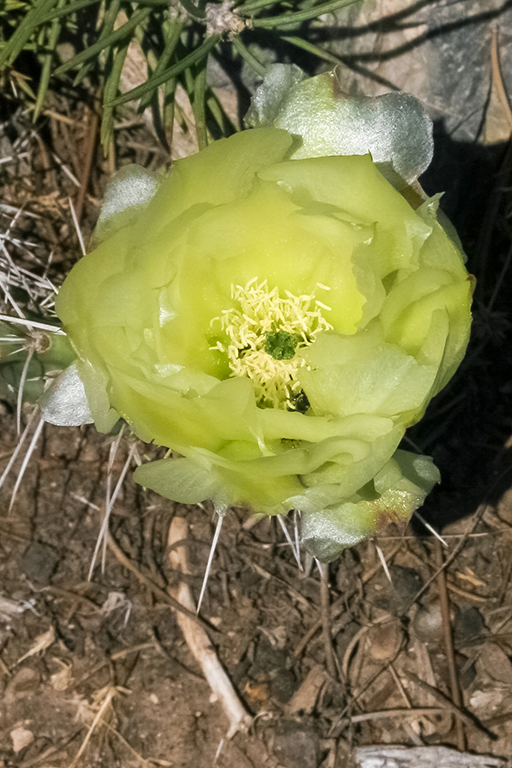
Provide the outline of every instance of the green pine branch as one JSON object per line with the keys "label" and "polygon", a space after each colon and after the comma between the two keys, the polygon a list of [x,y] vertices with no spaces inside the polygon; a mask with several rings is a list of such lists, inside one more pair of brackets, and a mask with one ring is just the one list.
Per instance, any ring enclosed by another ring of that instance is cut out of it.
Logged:
{"label": "green pine branch", "polygon": [[[142,111],[149,106],[158,113],[158,123],[163,129],[162,139],[166,144],[172,136],[172,123],[174,119],[174,93],[179,82],[186,88],[193,110],[199,147],[205,146],[208,140],[208,121],[213,120],[217,130],[230,132],[233,128],[228,117],[207,86],[206,77],[209,57],[213,52],[220,59],[226,41],[232,44],[233,56],[239,58],[261,78],[265,72],[265,66],[252,51],[251,38],[259,30],[307,53],[320,61],[337,62],[336,56],[307,40],[309,26],[326,13],[335,13],[355,0],[250,0],[233,7],[233,26],[222,33],[208,26],[212,13],[220,2],[207,4],[202,0],[175,0],[170,9],[167,0],[30,0],[6,0],[0,15],[0,73],[8,76],[34,100],[33,109],[34,121],[43,113],[48,91],[60,81],[95,88],[102,98],[102,143],[106,150],[111,142],[115,110],[128,102],[138,102],[138,109]],[[146,58],[148,74],[144,83],[123,94],[119,88],[129,46],[134,39],[139,42]],[[40,67],[38,81],[30,83],[23,71],[23,57],[29,52],[37,57]],[[59,44],[73,40],[75,47],[74,56],[64,61],[59,56]]]}

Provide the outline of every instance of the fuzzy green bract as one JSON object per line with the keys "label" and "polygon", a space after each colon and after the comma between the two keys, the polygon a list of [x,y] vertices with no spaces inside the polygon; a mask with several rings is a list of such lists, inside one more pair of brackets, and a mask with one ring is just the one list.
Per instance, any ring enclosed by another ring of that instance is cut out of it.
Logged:
{"label": "fuzzy green bract", "polygon": [[463,357],[469,336],[471,287],[460,251],[437,221],[437,200],[411,203],[384,179],[369,155],[290,159],[295,139],[285,130],[269,127],[243,131],[175,164],[150,201],[108,230],[108,236],[72,269],[57,298],[56,311],[78,355],[78,368],[96,426],[106,432],[122,417],[140,439],[170,448],[175,455],[137,468],[135,480],[173,500],[193,504],[210,498],[221,515],[230,505],[246,506],[257,512],[275,516],[296,508],[302,514],[304,543],[314,555],[326,561],[375,530],[383,518],[406,520],[440,478],[430,459],[397,449],[407,427],[420,419],[432,397],[446,385]]}

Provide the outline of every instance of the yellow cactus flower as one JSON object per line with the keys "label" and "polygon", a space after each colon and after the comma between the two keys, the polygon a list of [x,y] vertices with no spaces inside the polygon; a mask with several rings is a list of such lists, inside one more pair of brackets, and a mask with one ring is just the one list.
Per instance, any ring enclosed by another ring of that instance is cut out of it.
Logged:
{"label": "yellow cactus flower", "polygon": [[423,201],[404,184],[403,194],[385,179],[370,154],[293,158],[295,138],[285,129],[261,126],[215,142],[198,154],[176,162],[168,176],[143,200],[143,196],[115,223],[97,231],[97,247],[74,267],[57,297],[56,310],[78,356],[78,370],[96,426],[105,432],[121,417],[142,440],[171,448],[175,456],[141,466],[134,479],[178,502],[195,503],[211,498],[220,514],[233,504],[271,515],[295,509],[302,513],[304,542],[315,556],[327,561],[374,530],[384,515],[406,520],[440,477],[430,459],[397,450],[406,428],[420,419],[432,397],[447,383],[462,359],[469,336],[471,288],[461,252],[437,221],[437,199]]}

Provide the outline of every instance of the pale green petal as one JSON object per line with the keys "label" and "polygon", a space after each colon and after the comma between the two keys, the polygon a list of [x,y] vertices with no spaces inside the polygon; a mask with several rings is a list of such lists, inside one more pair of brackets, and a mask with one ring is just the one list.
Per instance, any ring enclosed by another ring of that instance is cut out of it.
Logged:
{"label": "pale green petal", "polygon": [[349,96],[341,91],[338,79],[338,68],[313,78],[306,78],[295,65],[276,64],[271,67],[253,97],[246,121],[251,127],[272,126],[285,129],[291,134],[300,138],[301,142],[292,155],[294,159],[340,155],[363,155],[371,152],[374,162],[391,164],[396,172],[410,184],[430,165],[433,153],[432,123],[420,101],[410,94],[393,92],[374,98],[362,96]]}
{"label": "pale green petal", "polygon": [[[405,430],[400,424],[390,428],[387,433],[373,440],[353,447],[340,445],[341,451],[334,455],[315,471],[302,476],[302,482],[307,489],[304,493],[304,500],[308,507],[313,498],[319,499],[318,494],[311,493],[310,489],[322,490],[325,485],[326,503],[331,504],[350,497],[368,483],[393,454],[403,436]],[[295,507],[301,510],[306,508],[299,497],[295,499]]]}
{"label": "pale green petal", "polygon": [[294,137],[284,130],[265,128],[242,132],[176,164],[153,196],[137,210],[120,191],[105,240],[73,268],[57,297],[56,310],[77,354],[77,368],[95,425],[104,432],[122,418],[140,439],[164,446],[181,456],[142,466],[135,480],[174,500],[191,504],[211,498],[220,514],[233,504],[275,516],[296,508],[303,513],[307,543],[321,558],[375,530],[382,516],[404,518],[420,503],[438,475],[426,458],[411,458],[396,450],[407,426],[419,420],[432,396],[445,384],[462,358],[469,334],[471,285],[459,250],[437,222],[437,198],[422,202],[406,188],[402,194],[384,179],[369,155],[289,159]]}
{"label": "pale green petal", "polygon": [[156,193],[158,186],[158,177],[139,165],[129,164],[118,170],[109,181],[94,234],[94,242],[98,244],[110,237],[122,228],[134,222]]}
{"label": "pale green petal", "polygon": [[399,193],[385,181],[368,155],[347,157],[324,157],[299,161],[288,161],[268,167],[258,173],[258,177],[284,186],[298,203],[307,209],[310,200],[337,207],[348,219],[358,223],[374,226],[372,242],[372,257],[379,275],[383,278],[398,269],[417,267],[419,248],[431,232],[431,226],[415,212]]}
{"label": "pale green petal", "polygon": [[367,498],[372,495],[372,490],[367,488],[365,494],[340,504],[331,506],[316,512],[307,512],[302,514],[302,540],[309,552],[315,557],[324,562],[328,562],[338,557],[342,550],[359,542],[369,534],[378,530],[379,525],[388,521],[407,521],[414,510],[418,508],[436,483],[440,482],[440,475],[429,457],[414,455],[399,449],[376,475],[373,484],[373,498]]}
{"label": "pale green petal", "polygon": [[400,418],[401,413],[420,409],[428,396],[436,377],[437,368],[420,365],[413,356],[409,355],[396,345],[383,343],[376,348],[372,355],[356,364],[337,365],[334,359],[330,365],[314,370],[301,372],[300,379],[308,398],[316,413],[338,413],[344,415],[352,413],[374,413],[382,416]]}
{"label": "pale green petal", "polygon": [[284,158],[293,141],[287,132],[273,128],[267,128],[257,132],[240,132],[227,139],[221,139],[211,144],[202,152],[175,162],[172,173],[164,180],[151,204],[139,218],[133,232],[134,238],[144,241],[149,232],[156,233],[187,210],[199,206],[216,206],[226,204],[245,197],[251,186],[255,174],[259,168],[275,163]]}
{"label": "pale green petal", "polygon": [[179,458],[171,460],[165,459],[145,464],[137,468],[134,473],[134,478],[136,482],[158,493],[163,496],[185,504],[196,504],[213,497],[216,492],[218,485],[212,472],[185,458]]}
{"label": "pale green petal", "polygon": [[45,391],[40,400],[41,413],[44,420],[48,423],[60,426],[78,426],[94,422],[86,395],[84,385],[79,375],[77,366],[74,362],[58,376]]}
{"label": "pale green petal", "polygon": [[116,410],[112,407],[110,397],[110,388],[108,376],[104,370],[99,366],[94,366],[91,362],[87,361],[77,360],[77,367],[80,377],[84,385],[87,401],[89,407],[96,427],[99,432],[110,432],[120,417]]}

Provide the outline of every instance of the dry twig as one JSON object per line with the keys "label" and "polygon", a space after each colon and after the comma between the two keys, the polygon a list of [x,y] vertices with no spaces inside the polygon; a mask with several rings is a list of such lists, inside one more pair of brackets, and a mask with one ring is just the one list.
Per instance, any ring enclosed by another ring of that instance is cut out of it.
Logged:
{"label": "dry twig", "polygon": [[[443,566],[444,561],[443,552],[439,541],[435,540],[435,546],[437,562],[440,569],[437,580],[438,584],[442,618],[444,642],[448,666],[451,696],[453,702],[457,707],[460,710],[463,705],[457,674],[450,616],[450,606],[447,587],[446,572]],[[465,749],[466,742],[462,719],[458,715],[456,721],[457,743],[459,751],[463,752]]]}
{"label": "dry twig", "polygon": [[439,690],[422,680],[411,672],[404,671],[408,678],[431,695],[438,701],[443,704],[445,709],[451,710],[463,723],[471,727],[476,728],[486,735],[485,736],[493,740],[497,738],[493,733],[475,717],[467,713],[455,704]]}
{"label": "dry twig", "polygon": [[99,114],[94,108],[89,114],[89,118],[85,141],[85,148],[83,169],[80,186],[75,205],[76,216],[79,224],[81,221],[84,207],[85,199],[91,173],[93,159],[99,125]]}
{"label": "dry twig", "polygon": [[[298,643],[294,651],[294,657],[299,657],[303,652],[311,640],[318,630],[322,629],[322,618],[320,618],[309,629]],[[352,591],[350,594],[340,596],[330,607],[330,612],[331,620],[334,620],[338,615],[342,613],[345,606],[356,593]],[[383,566],[380,558],[376,565],[369,570],[362,578],[363,584],[368,583]],[[388,555],[390,562],[403,546],[403,539],[399,541]]]}
{"label": "dry twig", "polygon": [[[252,719],[243,706],[218,658],[207,634],[197,621],[191,621],[190,616],[195,609],[194,601],[188,584],[181,580],[180,586],[174,592],[174,598],[180,606],[186,608],[186,613],[182,610],[177,616],[178,623],[183,633],[186,643],[202,670],[216,698],[220,701],[229,720],[229,726],[227,738],[231,738],[240,730],[247,730],[252,723]],[[186,575],[190,573],[188,566],[185,547],[176,547],[178,542],[186,540],[189,526],[184,518],[174,517],[170,527],[168,541],[170,549],[169,557],[172,568]]]}
{"label": "dry twig", "polygon": [[324,644],[324,648],[326,659],[326,666],[330,676],[335,679],[337,673],[333,648],[332,644],[331,629],[330,597],[328,579],[328,565],[317,561],[317,565],[320,573],[321,593],[321,610],[322,632]]}

